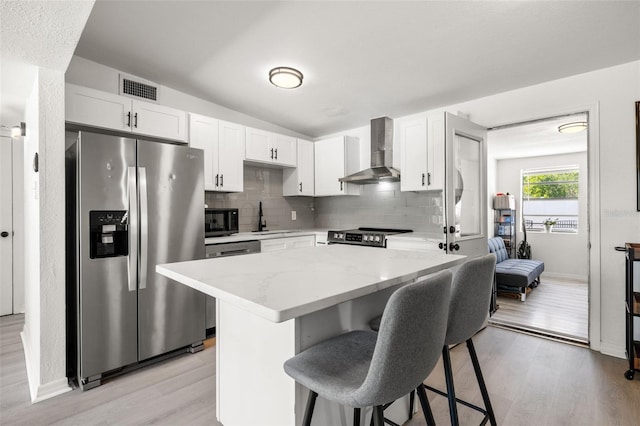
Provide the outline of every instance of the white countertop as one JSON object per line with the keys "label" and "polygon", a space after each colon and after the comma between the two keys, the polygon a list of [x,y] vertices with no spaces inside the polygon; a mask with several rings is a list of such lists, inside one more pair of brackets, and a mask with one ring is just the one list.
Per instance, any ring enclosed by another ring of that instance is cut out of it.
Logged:
{"label": "white countertop", "polygon": [[157,272],[179,282],[273,322],[281,322],[297,317],[390,287],[462,263],[465,257],[460,255],[449,255],[439,251],[425,252],[342,245],[323,246],[252,254],[241,256],[191,261],[157,265]]}
{"label": "white countertop", "polygon": [[244,232],[222,237],[211,237],[205,238],[205,244],[209,245],[214,244],[221,244],[234,242],[258,240],[289,237],[313,235],[319,233],[327,235],[328,229],[301,229],[297,230],[277,230],[257,232]]}

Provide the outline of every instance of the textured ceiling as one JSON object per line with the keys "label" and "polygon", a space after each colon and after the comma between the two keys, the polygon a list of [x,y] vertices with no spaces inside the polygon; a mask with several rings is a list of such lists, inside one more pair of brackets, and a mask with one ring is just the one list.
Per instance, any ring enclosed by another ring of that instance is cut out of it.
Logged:
{"label": "textured ceiling", "polygon": [[[365,125],[374,117],[387,115],[393,118],[442,106],[640,59],[640,2],[546,1],[476,2],[398,1],[273,2],[97,1],[76,50],[77,55],[185,92],[313,137]],[[269,68],[282,65],[297,67],[306,75],[302,87],[294,90],[277,89],[266,80]]]}
{"label": "textured ceiling", "polygon": [[0,98],[1,124],[11,126],[24,119],[24,103],[31,90],[37,67],[47,68],[64,72],[70,61],[92,7],[94,1],[29,1],[1,0],[0,5],[0,81]]}

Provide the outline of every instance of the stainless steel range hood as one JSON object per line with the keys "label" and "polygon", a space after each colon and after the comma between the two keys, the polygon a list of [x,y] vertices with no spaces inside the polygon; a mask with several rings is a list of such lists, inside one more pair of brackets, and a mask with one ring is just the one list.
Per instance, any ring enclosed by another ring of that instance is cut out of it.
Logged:
{"label": "stainless steel range hood", "polygon": [[371,120],[371,167],[340,179],[341,182],[359,184],[369,184],[383,182],[396,182],[400,181],[400,172],[393,168],[393,120],[388,117],[381,117]]}

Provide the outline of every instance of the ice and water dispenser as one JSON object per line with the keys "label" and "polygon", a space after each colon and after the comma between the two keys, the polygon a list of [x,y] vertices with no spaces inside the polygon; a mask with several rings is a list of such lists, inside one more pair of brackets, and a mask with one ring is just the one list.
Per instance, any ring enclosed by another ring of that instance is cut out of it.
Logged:
{"label": "ice and water dispenser", "polygon": [[123,256],[128,256],[129,252],[128,241],[128,212],[125,210],[117,211],[90,211],[89,226],[90,224],[90,259]]}

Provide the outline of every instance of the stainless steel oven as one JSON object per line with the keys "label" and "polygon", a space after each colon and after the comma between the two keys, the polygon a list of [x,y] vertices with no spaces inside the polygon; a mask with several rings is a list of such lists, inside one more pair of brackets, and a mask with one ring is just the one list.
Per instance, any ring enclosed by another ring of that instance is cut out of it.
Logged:
{"label": "stainless steel oven", "polygon": [[228,208],[205,208],[205,237],[210,237],[225,236],[238,233],[239,228],[238,209]]}
{"label": "stainless steel oven", "polygon": [[396,234],[412,232],[412,230],[401,229],[369,228],[362,227],[357,229],[334,231],[328,231],[328,235],[327,239],[329,244],[345,244],[378,247],[386,247],[386,242],[387,236]]}

